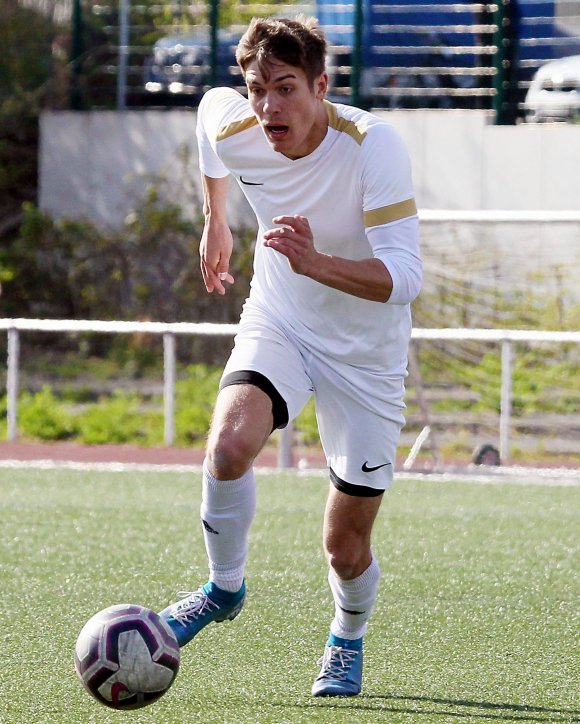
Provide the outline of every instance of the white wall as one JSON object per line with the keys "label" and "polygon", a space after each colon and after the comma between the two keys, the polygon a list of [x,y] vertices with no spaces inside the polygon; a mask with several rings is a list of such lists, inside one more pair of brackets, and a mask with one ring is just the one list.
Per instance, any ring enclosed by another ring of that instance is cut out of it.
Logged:
{"label": "white wall", "polygon": [[[393,111],[379,113],[398,129],[407,142],[413,165],[417,203],[423,209],[515,209],[580,210],[580,125],[540,125],[492,126],[485,112]],[[136,193],[143,188],[147,174],[164,173],[171,178],[176,196],[185,193],[179,182],[183,175],[183,162],[178,160],[178,149],[186,146],[190,153],[187,176],[198,187],[197,154],[195,139],[195,111],[139,111],[45,112],[41,119],[40,206],[54,215],[84,216],[114,225],[124,218]],[[251,213],[235,183],[232,187],[231,210],[233,221],[251,219]],[[198,210],[199,204],[190,197],[177,200]]]}
{"label": "white wall", "polygon": [[[580,125],[541,125],[491,126],[486,112],[392,111],[379,113],[397,128],[407,141],[413,164],[417,203],[423,209],[447,209],[580,210]],[[195,139],[195,111],[171,111],[83,112],[45,112],[41,118],[40,207],[57,216],[86,217],[113,225],[123,220],[149,174],[164,174],[170,178],[173,198],[195,212],[199,211],[199,193],[183,190],[183,173],[198,186],[197,153]],[[230,209],[233,223],[252,218],[251,211],[233,182]],[[179,150],[186,147],[190,153],[186,169],[179,159]]]}
{"label": "white wall", "polygon": [[413,162],[417,198],[421,208],[446,209],[580,210],[580,126],[560,124],[497,126],[491,124],[486,113],[454,111],[426,111],[417,113],[392,111],[387,117],[406,139]]}
{"label": "white wall", "polygon": [[[55,216],[85,217],[112,226],[118,225],[126,216],[152,176],[167,177],[171,197],[194,214],[200,210],[200,187],[195,134],[196,116],[194,112],[182,110],[125,112],[105,111],[83,112],[44,112],[41,118],[40,175],[40,207]],[[234,223],[240,213],[243,219],[251,217],[249,208],[242,196],[233,189],[231,209]]]}
{"label": "white wall", "polygon": [[[559,125],[502,127],[491,126],[485,113],[428,111],[422,112],[395,111],[384,114],[406,139],[412,159],[417,200],[420,209],[472,210],[485,209],[531,210],[580,210],[580,126]],[[169,178],[167,193],[192,217],[200,213],[201,199],[195,137],[195,113],[191,111],[151,111],[143,112],[49,112],[41,117],[40,207],[55,216],[83,217],[115,227],[127,216],[152,174]],[[523,224],[466,225],[422,223],[423,256],[429,265],[425,285],[456,283],[458,278],[480,286],[483,307],[491,290],[502,289],[507,295],[541,287],[546,298],[559,297],[565,307],[580,299],[577,271],[580,267],[580,237],[578,224]],[[229,218],[232,227],[255,224],[254,217],[237,184],[231,183]]]}

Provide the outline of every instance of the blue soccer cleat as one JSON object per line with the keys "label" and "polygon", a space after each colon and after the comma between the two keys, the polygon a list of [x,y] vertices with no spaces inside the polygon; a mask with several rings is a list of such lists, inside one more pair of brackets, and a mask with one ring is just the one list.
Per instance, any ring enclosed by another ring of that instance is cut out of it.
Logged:
{"label": "blue soccer cleat", "polygon": [[362,638],[353,641],[336,637],[331,634],[325,648],[324,657],[320,660],[321,670],[312,687],[312,696],[355,696],[361,692],[363,655],[362,646]]}
{"label": "blue soccer cleat", "polygon": [[193,592],[182,592],[178,595],[182,596],[181,600],[165,608],[159,615],[167,621],[176,637],[180,647],[184,646],[192,640],[201,629],[213,621],[220,622],[227,620],[233,620],[240,612],[243,607],[246,591],[244,582],[238,592],[234,593],[224,591],[209,581],[201,588]]}

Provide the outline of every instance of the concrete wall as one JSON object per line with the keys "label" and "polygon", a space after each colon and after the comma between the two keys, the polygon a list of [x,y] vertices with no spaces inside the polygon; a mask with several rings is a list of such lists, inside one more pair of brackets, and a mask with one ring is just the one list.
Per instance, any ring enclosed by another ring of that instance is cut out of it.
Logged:
{"label": "concrete wall", "polygon": [[[380,113],[396,127],[407,141],[412,160],[418,206],[425,209],[443,209],[580,210],[580,127],[573,125],[521,125],[513,127],[490,125],[486,112],[393,111]],[[126,215],[151,174],[167,176],[171,196],[192,211],[199,211],[199,177],[195,136],[195,111],[84,112],[45,112],[41,118],[40,207],[57,216],[85,217],[112,225],[118,224]],[[233,182],[230,209],[232,224],[251,220],[253,215]]]}
{"label": "concrete wall", "polygon": [[[40,175],[40,207],[55,216],[69,216],[86,218],[115,227],[127,216],[139,196],[154,177],[165,179],[167,194],[194,215],[200,210],[201,194],[195,133],[196,115],[190,111],[150,111],[130,112],[97,111],[93,112],[45,112],[41,118]],[[232,223],[252,220],[251,211],[241,193],[232,185],[232,199],[230,205]]]}
{"label": "concrete wall", "polygon": [[562,124],[503,126],[491,125],[485,113],[427,111],[418,113],[402,112],[389,113],[388,119],[401,133],[406,140],[412,157],[418,202],[421,208],[443,209],[580,210],[580,126]]}

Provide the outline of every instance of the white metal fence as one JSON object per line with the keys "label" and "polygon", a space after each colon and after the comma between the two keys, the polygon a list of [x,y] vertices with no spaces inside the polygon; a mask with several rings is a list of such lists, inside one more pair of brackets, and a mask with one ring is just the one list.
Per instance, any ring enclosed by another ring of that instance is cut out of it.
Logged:
{"label": "white metal fence", "polygon": [[[173,446],[175,439],[175,427],[176,335],[233,336],[237,329],[237,324],[188,323],[31,319],[5,319],[0,319],[0,329],[7,331],[7,436],[9,441],[18,439],[18,408],[20,333],[28,331],[66,333],[77,333],[84,332],[117,334],[138,333],[162,335],[164,355],[164,441],[166,446]],[[580,343],[580,331],[543,331],[492,329],[436,329],[414,328],[411,337],[416,340],[453,341],[484,341],[501,345],[501,395],[499,429],[498,433],[500,457],[503,461],[509,459],[509,452],[512,405],[514,343],[534,344],[539,343]],[[280,467],[290,467],[292,459],[292,435],[290,429],[281,438],[278,460]]]}

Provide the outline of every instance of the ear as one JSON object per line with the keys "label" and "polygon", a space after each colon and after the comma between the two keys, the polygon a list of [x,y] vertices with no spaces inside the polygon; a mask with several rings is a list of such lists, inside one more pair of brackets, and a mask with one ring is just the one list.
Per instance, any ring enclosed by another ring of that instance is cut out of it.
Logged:
{"label": "ear", "polygon": [[327,94],[329,79],[328,74],[325,70],[315,81],[314,85],[315,95],[317,99],[323,100]]}

